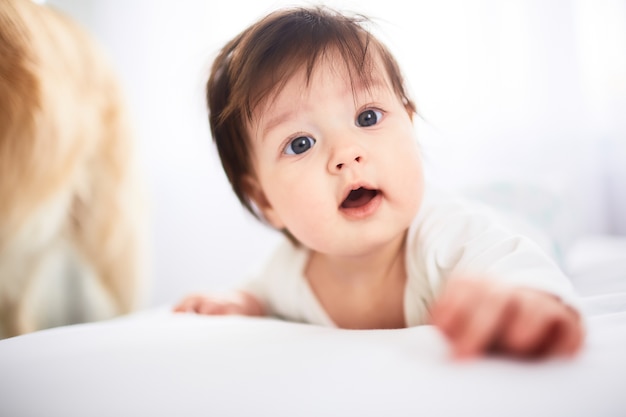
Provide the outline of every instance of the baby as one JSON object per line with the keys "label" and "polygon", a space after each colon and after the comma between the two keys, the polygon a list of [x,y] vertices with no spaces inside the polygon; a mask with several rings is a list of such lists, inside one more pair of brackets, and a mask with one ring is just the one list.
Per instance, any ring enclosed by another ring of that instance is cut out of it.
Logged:
{"label": "baby", "polygon": [[387,48],[368,31],[366,17],[343,14],[325,7],[283,9],[269,14],[230,41],[216,58],[207,87],[211,129],[225,171],[239,200],[250,212],[287,236],[261,273],[252,281],[227,296],[190,295],[175,306],[175,311],[215,315],[228,314],[280,317],[287,320],[351,329],[387,329],[433,324],[443,331],[457,356],[466,357],[495,352],[521,357],[539,357],[574,354],[582,344],[584,332],[572,288],[560,269],[535,243],[501,226],[487,209],[460,200],[443,198],[426,185],[413,120],[417,109],[408,94],[398,64]]}

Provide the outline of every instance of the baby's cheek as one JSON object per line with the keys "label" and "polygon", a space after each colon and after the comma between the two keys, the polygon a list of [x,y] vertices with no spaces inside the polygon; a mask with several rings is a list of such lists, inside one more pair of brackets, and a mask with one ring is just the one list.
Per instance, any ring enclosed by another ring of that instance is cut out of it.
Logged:
{"label": "baby's cheek", "polygon": [[404,199],[407,206],[407,210],[411,210],[417,212],[421,203],[425,186],[423,169],[420,157],[416,154],[411,155],[410,151],[406,153],[406,158],[398,165],[405,168],[398,172],[397,184],[400,184],[399,194]]}
{"label": "baby's cheek", "polygon": [[318,200],[312,199],[307,199],[306,196],[299,196],[294,195],[294,200],[298,200],[288,210],[285,215],[287,228],[301,243],[308,247],[315,249],[321,244],[328,240],[328,230],[331,226],[333,220],[327,216],[328,208],[324,207]]}

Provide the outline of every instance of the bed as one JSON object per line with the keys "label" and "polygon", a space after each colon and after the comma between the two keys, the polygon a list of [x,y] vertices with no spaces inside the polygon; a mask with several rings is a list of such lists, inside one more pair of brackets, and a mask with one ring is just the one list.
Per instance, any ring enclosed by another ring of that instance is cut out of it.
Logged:
{"label": "bed", "polygon": [[582,298],[588,336],[582,352],[574,358],[532,362],[493,357],[461,362],[451,359],[446,341],[432,325],[399,330],[347,331],[275,320],[238,317],[208,317],[170,313],[169,306],[153,308],[113,320],[51,329],[0,341],[0,416],[14,417],[59,416],[162,416],[187,415],[234,416],[458,416],[581,416],[626,417],[626,238],[594,237],[573,246],[566,260],[574,284]]}

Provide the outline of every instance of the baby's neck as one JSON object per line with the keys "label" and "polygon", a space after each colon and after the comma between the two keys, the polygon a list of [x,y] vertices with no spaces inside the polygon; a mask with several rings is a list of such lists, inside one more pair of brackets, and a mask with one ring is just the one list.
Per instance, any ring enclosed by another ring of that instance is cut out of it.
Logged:
{"label": "baby's neck", "polygon": [[306,269],[306,275],[309,281],[315,284],[324,286],[329,285],[341,287],[351,287],[355,289],[365,287],[373,287],[387,282],[395,276],[405,275],[404,260],[404,248],[406,237],[401,236],[373,251],[357,256],[336,256],[314,252],[312,252]]}
{"label": "baby's neck", "polygon": [[354,256],[336,256],[318,253],[312,253],[308,264],[307,271],[324,271],[324,276],[331,277],[339,285],[343,285],[368,286],[376,283],[388,279],[391,273],[399,268],[404,270],[404,246],[405,238],[401,237],[376,250],[365,254]]}
{"label": "baby's neck", "polygon": [[367,329],[376,328],[397,328],[405,326],[403,302],[406,282],[406,270],[404,264],[404,251],[405,239],[403,237],[371,253],[356,257],[343,257],[312,253],[305,272],[306,277],[315,295],[328,315],[338,327]]}

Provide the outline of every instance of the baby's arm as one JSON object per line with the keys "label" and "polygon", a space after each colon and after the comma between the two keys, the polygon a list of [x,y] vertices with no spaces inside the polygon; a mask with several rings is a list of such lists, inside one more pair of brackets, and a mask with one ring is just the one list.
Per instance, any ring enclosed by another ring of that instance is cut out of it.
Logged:
{"label": "baby's arm", "polygon": [[475,356],[492,351],[523,357],[545,357],[553,355],[573,355],[580,349],[584,336],[583,326],[579,313],[549,293],[487,279],[458,278],[449,280],[445,289],[431,311],[432,322],[445,334],[452,344],[454,352],[460,357]]}
{"label": "baby's arm", "polygon": [[253,295],[244,291],[235,291],[226,295],[218,296],[203,294],[199,294],[191,295],[186,297],[174,307],[174,312],[191,312],[208,315],[233,315],[262,316],[266,315],[266,310],[262,302]]}

